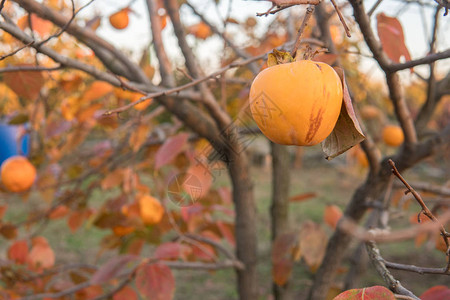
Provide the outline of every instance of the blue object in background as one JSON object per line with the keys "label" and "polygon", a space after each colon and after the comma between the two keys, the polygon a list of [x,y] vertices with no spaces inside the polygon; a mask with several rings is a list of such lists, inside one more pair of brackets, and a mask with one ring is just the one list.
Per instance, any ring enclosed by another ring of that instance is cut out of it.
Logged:
{"label": "blue object in background", "polygon": [[27,134],[18,140],[21,128],[24,125],[9,125],[0,123],[0,166],[3,162],[3,161],[14,155],[22,155],[27,156],[29,153],[29,135]]}

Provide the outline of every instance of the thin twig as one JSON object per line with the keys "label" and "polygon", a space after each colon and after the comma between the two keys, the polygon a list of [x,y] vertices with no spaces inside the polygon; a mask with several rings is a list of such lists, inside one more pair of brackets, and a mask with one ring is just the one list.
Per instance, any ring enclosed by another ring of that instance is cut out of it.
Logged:
{"label": "thin twig", "polygon": [[3,68],[0,68],[0,73],[15,72],[23,72],[28,71],[26,72],[46,71],[50,71],[48,72],[54,71],[58,71],[64,68],[60,65],[60,66],[51,67],[35,66],[11,66]]}
{"label": "thin twig", "polygon": [[306,28],[307,24],[313,13],[315,9],[315,5],[309,5],[306,10],[306,12],[302,23],[297,33],[296,41],[293,48],[292,47],[291,53],[290,51],[292,57],[295,58],[297,51],[301,43],[301,37],[305,28]]}
{"label": "thin twig", "polygon": [[212,74],[197,79],[191,82],[171,89],[167,89],[159,92],[150,93],[134,102],[128,104],[119,108],[105,112],[105,115],[110,115],[115,113],[119,113],[125,111],[129,109],[135,105],[144,101],[150,98],[152,98],[174,94],[186,89],[197,85],[212,78],[215,78],[220,75],[224,73],[230,69],[248,64],[252,62],[263,58],[266,54],[261,55],[244,60],[238,62],[234,62],[229,65],[222,68],[215,72],[211,73]]}
{"label": "thin twig", "polygon": [[434,268],[420,267],[413,265],[409,265],[397,263],[389,262],[385,260],[383,260],[383,261],[386,266],[387,267],[391,269],[401,270],[418,273],[421,274],[433,274],[450,275],[450,273],[446,272],[446,268]]}
{"label": "thin twig", "polygon": [[351,37],[350,31],[341,12],[339,8],[335,2],[335,0],[331,0],[332,3],[334,7],[343,26],[346,33],[347,37]]}
{"label": "thin twig", "polygon": [[383,0],[377,0],[377,1],[368,12],[367,14],[370,18],[374,12],[379,5],[380,5]]}
{"label": "thin twig", "polygon": [[270,14],[274,14],[290,7],[294,6],[295,5],[291,5],[280,7],[275,6],[277,5],[273,5],[270,9],[263,13],[258,13],[255,15],[259,17],[264,16],[268,16]]}
{"label": "thin twig", "polygon": [[446,252],[447,258],[447,262],[446,271],[450,271],[450,243],[448,235],[444,227],[428,208],[424,202],[420,194],[415,191],[402,176],[397,169],[394,162],[389,158],[389,163],[392,168],[393,174],[399,178],[408,190],[404,193],[411,193],[417,201],[422,208],[421,212],[425,215],[431,220],[439,225],[439,229],[447,248]]}
{"label": "thin twig", "polygon": [[10,57],[14,55],[24,49],[34,44],[34,41],[30,41],[32,42],[27,43],[23,46],[7,54],[0,57],[0,61],[6,59],[4,58]]}

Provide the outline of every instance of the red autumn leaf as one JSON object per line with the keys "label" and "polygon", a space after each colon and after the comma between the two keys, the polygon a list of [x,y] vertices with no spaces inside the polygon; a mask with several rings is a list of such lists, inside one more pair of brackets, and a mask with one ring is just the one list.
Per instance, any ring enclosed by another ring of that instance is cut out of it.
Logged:
{"label": "red autumn leaf", "polygon": [[311,271],[315,271],[321,263],[324,256],[327,243],[327,236],[323,229],[320,226],[320,225],[311,221],[307,221],[301,225],[303,226],[300,231],[299,243],[302,256],[306,263],[309,267]]}
{"label": "red autumn leaf", "polygon": [[7,223],[5,223],[0,225],[0,235],[7,239],[15,239],[17,235],[17,229],[15,225]]}
{"label": "red autumn leaf", "polygon": [[409,52],[405,44],[403,31],[401,23],[396,18],[387,16],[383,13],[377,14],[377,29],[380,40],[384,51],[391,60],[396,63],[400,62],[400,58],[404,56],[406,61],[412,60],[411,59]]}
{"label": "red autumn leaf", "polygon": [[180,153],[184,150],[184,147],[188,139],[189,135],[188,133],[181,133],[166,140],[164,144],[159,148],[155,156],[155,169],[157,170],[163,166],[169,163]]}
{"label": "red autumn leaf", "polygon": [[69,208],[65,205],[59,205],[53,209],[50,213],[48,217],[50,218],[48,219],[58,219],[63,217],[67,215],[69,211]]}
{"label": "red autumn leaf", "polygon": [[338,206],[334,205],[327,205],[325,209],[323,218],[325,223],[331,227],[332,229],[336,229],[337,224],[343,214],[341,209]]}
{"label": "red autumn leaf", "polygon": [[442,285],[438,285],[440,286],[435,286],[430,288],[423,293],[420,297],[420,299],[425,300],[435,300],[450,299],[450,288],[447,287]]}
{"label": "red autumn leaf", "polygon": [[[40,36],[44,36],[50,33],[50,32],[53,27],[53,23],[47,20],[45,20],[39,17],[34,14],[31,14],[31,26],[33,30],[34,31],[40,34]],[[23,31],[26,27],[30,27],[29,21],[29,17],[28,15],[24,15],[21,19],[18,20],[18,25]]]}
{"label": "red autumn leaf", "polygon": [[234,225],[229,223],[226,223],[222,221],[217,221],[217,223],[216,223],[222,236],[233,246],[235,246],[236,245],[234,229]]}
{"label": "red autumn leaf", "polygon": [[129,245],[126,252],[129,254],[138,255],[140,254],[145,241],[142,239],[134,239]]}
{"label": "red autumn leaf", "polygon": [[122,255],[114,257],[108,261],[101,267],[100,267],[92,277],[90,281],[91,284],[95,285],[104,283],[116,277],[121,274],[124,269],[126,268],[129,263],[134,262],[139,258],[134,255]]}
{"label": "red autumn leaf", "polygon": [[28,245],[27,241],[23,240],[20,240],[16,241],[9,247],[8,252],[8,257],[9,259],[14,261],[19,264],[23,264],[26,262],[28,254]]}
{"label": "red autumn leaf", "polygon": [[353,108],[352,100],[346,83],[344,71],[340,68],[334,68],[341,79],[343,87],[343,103],[340,114],[336,123],[335,127],[332,132],[321,144],[323,152],[327,155],[326,159],[330,160],[343,153],[364,140],[365,138]]}
{"label": "red autumn leaf", "polygon": [[126,286],[113,295],[112,299],[115,300],[138,300],[138,298],[137,294],[131,287],[127,286]]}
{"label": "red autumn leaf", "polygon": [[293,196],[289,198],[289,201],[292,202],[301,202],[307,200],[308,200],[317,196],[317,194],[313,192],[309,192],[311,193],[306,193]]}
{"label": "red autumn leaf", "polygon": [[358,289],[354,289],[348,290],[340,294],[332,300],[390,300],[394,300],[396,299],[393,293],[388,289],[382,286],[375,286],[366,288]]}
{"label": "red autumn leaf", "polygon": [[180,244],[178,243],[172,242],[168,242],[162,244],[157,247],[154,254],[155,258],[163,260],[178,259],[180,256]]}
{"label": "red autumn leaf", "polygon": [[175,281],[172,273],[169,267],[163,264],[159,263],[153,264],[147,264],[139,268],[136,274],[135,283],[136,281],[136,286],[141,295],[146,299],[159,300],[169,300],[173,298],[175,287]]}
{"label": "red autumn leaf", "polygon": [[27,257],[27,261],[30,267],[30,268],[39,270],[46,269],[53,267],[55,262],[55,256],[53,251],[45,238],[40,236],[33,238],[32,243],[33,245]]}
{"label": "red autumn leaf", "polygon": [[67,223],[72,233],[76,232],[83,223],[85,219],[85,214],[84,212],[76,211],[71,213],[67,221]]}
{"label": "red autumn leaf", "polygon": [[[35,100],[39,95],[40,91],[43,86],[45,82],[44,78],[41,72],[35,71],[18,71],[16,72],[8,72],[3,75],[3,79],[6,84],[10,88],[19,96],[25,98],[29,100]],[[32,66],[23,64],[21,65],[14,65],[18,67],[23,66]]]}
{"label": "red autumn leaf", "polygon": [[[213,181],[212,175],[205,165],[198,163],[190,166],[186,173],[193,176],[191,181],[195,180],[197,182],[190,185],[188,180],[183,181],[183,190],[190,195],[191,199],[196,200],[206,195],[210,189]],[[191,187],[196,186],[200,188],[200,193],[194,193]]]}
{"label": "red autumn leaf", "polygon": [[272,276],[273,280],[277,285],[282,286],[288,281],[291,275],[293,265],[295,260],[299,259],[300,254],[298,251],[298,233],[294,232],[291,232],[279,235],[275,240],[273,244],[272,253]]}
{"label": "red autumn leaf", "polygon": [[1,205],[0,208],[0,219],[2,219],[7,209],[7,205]]}

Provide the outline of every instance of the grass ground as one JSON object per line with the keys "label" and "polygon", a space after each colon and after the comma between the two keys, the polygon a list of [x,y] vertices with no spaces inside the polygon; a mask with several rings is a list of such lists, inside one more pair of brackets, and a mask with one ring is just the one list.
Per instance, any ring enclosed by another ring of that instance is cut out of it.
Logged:
{"label": "grass ground", "polygon": [[[289,222],[292,229],[299,228],[300,224],[307,220],[322,222],[323,214],[326,204],[335,204],[343,208],[365,176],[364,170],[356,166],[348,166],[343,158],[328,162],[317,156],[319,149],[312,148],[304,153],[302,168],[292,170],[290,195],[296,195],[315,191],[316,196],[310,200],[291,204]],[[271,187],[270,168],[253,167],[252,174],[255,185],[255,198],[257,203],[258,221],[258,270],[260,299],[271,299],[270,230],[270,221],[269,214]],[[47,238],[54,249],[59,263],[70,262],[94,263],[99,240],[109,232],[97,229],[92,226],[84,226],[75,233],[70,235],[65,221],[53,221],[42,233]],[[175,299],[196,299],[201,297],[208,300],[236,299],[235,275],[233,270],[223,270],[214,272],[192,271],[175,271],[176,287]],[[442,267],[446,263],[443,253],[423,247],[416,250],[412,241],[380,246],[381,250],[386,259],[397,262],[412,263],[423,266]],[[393,274],[400,280],[404,286],[419,294],[429,287],[438,284],[449,284],[444,276],[421,275],[394,271]],[[297,300],[303,298],[310,285],[314,276],[301,260],[294,267],[291,284]],[[16,221],[25,218],[23,206],[38,205],[33,201],[19,202],[10,205],[6,219]],[[361,286],[383,285],[382,280],[369,265],[367,271],[361,278]],[[223,172],[213,183],[217,186],[229,185],[227,174]],[[420,167],[413,175],[423,178],[429,175],[426,168]],[[340,274],[337,279],[337,285],[342,284],[346,274]],[[3,242],[0,248],[1,253],[5,253],[7,243]],[[410,207],[411,211],[419,211],[412,203]],[[332,230],[323,225],[328,234],[331,236]],[[437,176],[434,180],[443,180]]]}

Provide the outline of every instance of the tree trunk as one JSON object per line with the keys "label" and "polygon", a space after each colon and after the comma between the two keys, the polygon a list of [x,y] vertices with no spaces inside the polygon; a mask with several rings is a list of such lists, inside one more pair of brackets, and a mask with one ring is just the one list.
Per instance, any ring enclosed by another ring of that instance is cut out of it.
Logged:
{"label": "tree trunk", "polygon": [[237,279],[239,299],[244,300],[252,300],[258,298],[257,291],[257,279],[256,275],[257,255],[256,218],[256,212],[253,191],[253,184],[251,178],[247,157],[244,152],[237,154],[230,156],[230,162],[228,167],[233,187],[233,199],[235,207],[235,225],[236,247],[236,252],[237,258],[246,265],[244,270],[237,270]]}
{"label": "tree trunk", "polygon": [[[288,213],[289,197],[290,175],[290,169],[291,161],[289,153],[286,146],[276,144],[271,142],[272,162],[272,190],[271,219],[271,233],[272,243],[277,237],[288,229]],[[283,300],[290,299],[288,288],[289,282],[288,282],[283,286],[281,287],[273,283],[273,292],[275,300]]]}

